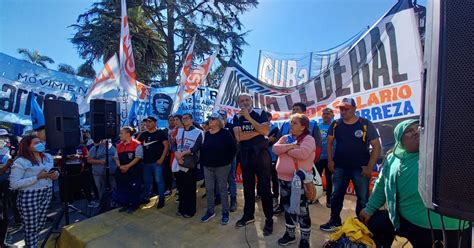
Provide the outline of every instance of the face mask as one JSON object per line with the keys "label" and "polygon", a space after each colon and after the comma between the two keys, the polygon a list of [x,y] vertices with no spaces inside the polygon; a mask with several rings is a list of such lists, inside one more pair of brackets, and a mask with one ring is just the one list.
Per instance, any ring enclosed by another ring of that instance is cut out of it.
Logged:
{"label": "face mask", "polygon": [[44,152],[45,150],[45,144],[43,143],[39,143],[34,146],[34,151],[39,152]]}
{"label": "face mask", "polygon": [[0,140],[0,148],[2,148],[6,146],[7,144],[8,143],[4,140]]}

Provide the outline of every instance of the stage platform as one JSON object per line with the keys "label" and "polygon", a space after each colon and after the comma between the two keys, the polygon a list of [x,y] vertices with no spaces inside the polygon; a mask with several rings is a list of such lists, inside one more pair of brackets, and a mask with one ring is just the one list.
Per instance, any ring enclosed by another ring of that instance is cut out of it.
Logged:
{"label": "stage platform", "polygon": [[[284,234],[284,218],[283,214],[274,217],[274,231],[272,236],[264,237],[262,232],[264,217],[259,200],[256,209],[256,222],[241,228],[235,228],[235,222],[242,216],[243,202],[243,191],[239,190],[239,207],[237,212],[231,213],[231,221],[227,226],[220,225],[221,206],[216,207],[216,217],[206,223],[200,223],[200,217],[206,212],[206,199],[201,199],[205,189],[198,189],[197,214],[192,218],[186,219],[175,215],[177,208],[174,196],[168,198],[165,207],[159,210],[155,208],[155,199],[132,214],[123,213],[113,210],[89,219],[65,227],[57,240],[56,247],[68,248],[91,247],[105,248],[134,247],[140,248],[153,247],[221,247],[229,248],[234,247],[279,247],[277,240]],[[319,230],[319,226],[328,220],[330,211],[325,205],[325,199],[321,199],[321,204],[310,205],[312,224],[311,247],[320,247],[329,238],[329,234]],[[343,218],[354,215],[355,197],[347,195],[342,214]],[[55,245],[52,237],[48,243],[49,248]],[[401,247],[406,242],[400,241],[393,247]],[[297,243],[288,247],[297,247]]]}

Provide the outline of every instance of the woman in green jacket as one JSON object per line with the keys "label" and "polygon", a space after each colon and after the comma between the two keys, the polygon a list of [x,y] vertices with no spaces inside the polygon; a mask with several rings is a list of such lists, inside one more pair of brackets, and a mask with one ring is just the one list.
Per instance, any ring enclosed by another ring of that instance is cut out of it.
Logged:
{"label": "woman in green jacket", "polygon": [[[405,120],[397,125],[394,131],[396,142],[393,152],[387,156],[381,171],[365,209],[361,211],[359,218],[365,223],[374,235],[374,240],[378,247],[391,247],[395,234],[408,239],[414,248],[437,247],[432,244],[443,245],[443,225],[446,232],[446,243],[444,247],[471,247],[471,228],[468,221],[459,220],[440,215],[426,208],[423,203],[418,190],[419,150],[419,141],[418,120]],[[378,210],[386,204],[387,210]],[[461,245],[457,246],[460,239]]]}

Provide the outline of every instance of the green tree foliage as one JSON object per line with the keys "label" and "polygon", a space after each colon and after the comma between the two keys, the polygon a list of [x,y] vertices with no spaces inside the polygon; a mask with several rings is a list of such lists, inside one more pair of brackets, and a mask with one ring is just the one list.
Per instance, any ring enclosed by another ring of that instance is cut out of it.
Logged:
{"label": "green tree foliage", "polygon": [[75,70],[72,66],[67,64],[62,63],[58,65],[58,69],[57,70],[61,72],[69,74],[76,75],[76,71]]}
{"label": "green tree foliage", "polygon": [[[77,24],[71,25],[77,31],[71,40],[78,50],[80,56],[89,61],[100,61],[104,63],[115,54],[119,52],[120,26],[120,18],[121,16],[119,0],[102,0],[102,1],[94,3],[88,11],[78,17]],[[132,39],[132,43],[137,75],[137,79],[142,82],[146,83],[157,74],[164,61],[160,53],[163,53],[163,43],[157,34],[147,23],[141,7],[132,1],[127,1],[129,22],[129,27]]]}
{"label": "green tree foliage", "polygon": [[[178,1],[168,0],[128,0],[127,3],[131,36],[138,80],[148,84],[159,86],[175,85],[186,53],[194,36],[196,36],[194,51],[195,59],[200,60],[218,50],[222,59],[234,57],[238,62],[243,52],[242,48],[247,44],[244,38],[247,32],[243,30],[243,26],[239,18],[241,14],[257,6],[258,0],[182,0]],[[88,60],[100,60],[104,62],[115,53],[119,51],[120,21],[120,0],[102,0],[94,4],[87,12],[79,16],[76,24],[71,26],[76,29],[76,33],[71,40],[78,50],[81,57]]]}
{"label": "green tree foliage", "polygon": [[94,68],[93,67],[93,63],[89,61],[86,62],[78,67],[77,70],[77,75],[83,77],[95,79],[96,75],[96,72]]}

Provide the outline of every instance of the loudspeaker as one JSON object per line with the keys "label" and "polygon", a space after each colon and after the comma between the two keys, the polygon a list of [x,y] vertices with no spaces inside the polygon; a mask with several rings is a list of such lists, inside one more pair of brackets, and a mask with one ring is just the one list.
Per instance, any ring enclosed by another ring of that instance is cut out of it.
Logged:
{"label": "loudspeaker", "polygon": [[428,5],[424,65],[425,69],[423,80],[424,91],[421,118],[419,190],[425,205],[441,214],[465,220],[474,221],[474,131],[473,97],[474,93],[474,33],[474,22],[472,18],[474,11],[474,1],[456,0],[431,0]]}
{"label": "loudspeaker", "polygon": [[46,99],[44,102],[44,111],[45,123],[46,143],[49,149],[60,149],[79,146],[81,138],[78,104],[70,101]]}
{"label": "loudspeaker", "polygon": [[95,99],[90,101],[90,112],[91,134],[92,139],[100,139],[100,140],[108,138],[113,140],[118,137],[120,125],[119,106],[118,102],[99,99]]}

